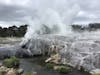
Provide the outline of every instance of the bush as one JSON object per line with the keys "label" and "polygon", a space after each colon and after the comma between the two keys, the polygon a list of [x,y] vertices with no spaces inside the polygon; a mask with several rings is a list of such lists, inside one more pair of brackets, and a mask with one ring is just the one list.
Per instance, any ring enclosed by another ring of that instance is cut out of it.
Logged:
{"label": "bush", "polygon": [[59,66],[57,70],[58,72],[63,73],[67,73],[71,71],[71,68],[66,66]]}
{"label": "bush", "polygon": [[97,74],[92,74],[95,75],[100,75],[100,73],[95,73]]}
{"label": "bush", "polygon": [[15,68],[19,67],[19,63],[20,63],[19,59],[13,56],[13,57],[5,59],[3,62],[3,65],[9,68]]}
{"label": "bush", "polygon": [[24,75],[32,75],[32,72],[28,72]]}
{"label": "bush", "polygon": [[46,66],[46,68],[51,69],[53,69],[54,65],[51,63],[47,63]]}

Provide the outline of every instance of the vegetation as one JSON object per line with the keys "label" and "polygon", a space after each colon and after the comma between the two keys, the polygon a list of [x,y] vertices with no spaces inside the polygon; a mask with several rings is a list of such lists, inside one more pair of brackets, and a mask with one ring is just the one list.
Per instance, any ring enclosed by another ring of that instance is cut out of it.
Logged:
{"label": "vegetation", "polygon": [[3,62],[3,65],[9,68],[15,68],[19,67],[20,62],[19,59],[13,56],[13,57],[5,59]]}
{"label": "vegetation", "polygon": [[57,69],[58,72],[63,73],[67,73],[71,71],[71,68],[67,66],[59,66]]}
{"label": "vegetation", "polygon": [[[0,37],[13,37],[11,36],[16,37],[23,37],[25,34],[27,30],[27,26],[29,25],[22,25],[19,27],[18,27],[14,25],[15,26],[13,26],[6,28],[7,27],[4,28],[0,27]],[[92,31],[98,29],[100,29],[100,23],[91,23],[87,25],[73,24],[72,26],[71,24],[72,30],[76,31],[81,30],[81,31],[86,30]],[[50,29],[45,25],[43,25],[42,29],[44,34],[46,34],[51,33]],[[57,27],[55,25],[53,30],[55,30],[56,29],[57,31]],[[40,34],[40,31],[37,31],[38,34]]]}
{"label": "vegetation", "polygon": [[58,66],[52,63],[47,63],[46,66],[47,69],[51,69],[57,71],[61,73],[66,73],[71,72],[72,68],[71,70],[71,67],[59,65]]}
{"label": "vegetation", "polygon": [[32,72],[28,72],[24,75],[33,75]]}
{"label": "vegetation", "polygon": [[46,66],[47,69],[53,69],[54,65],[55,64],[49,63],[47,63]]}
{"label": "vegetation", "polygon": [[100,73],[95,73],[97,74],[92,74],[95,75],[100,75]]}
{"label": "vegetation", "polygon": [[80,30],[87,30],[91,31],[95,30],[100,29],[100,23],[91,23],[87,25],[83,25],[75,24],[71,25],[73,30],[75,31]]}
{"label": "vegetation", "polygon": [[6,28],[4,28],[0,27],[0,37],[13,37],[11,36],[16,37],[23,37],[25,35],[27,28],[28,25],[23,25],[19,27],[14,26]]}

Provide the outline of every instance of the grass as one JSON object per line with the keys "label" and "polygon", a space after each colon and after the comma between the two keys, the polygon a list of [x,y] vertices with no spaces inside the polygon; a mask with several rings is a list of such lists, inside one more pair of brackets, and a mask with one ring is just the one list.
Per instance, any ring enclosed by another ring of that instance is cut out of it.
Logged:
{"label": "grass", "polygon": [[3,62],[3,65],[9,68],[17,68],[18,67],[20,63],[19,59],[14,56],[13,57],[5,59]]}
{"label": "grass", "polygon": [[24,75],[33,75],[32,72],[28,72]]}
{"label": "grass", "polygon": [[57,70],[58,72],[62,73],[66,73],[71,72],[71,68],[67,66],[59,66]]}
{"label": "grass", "polygon": [[45,65],[47,69],[53,69],[54,65],[55,64],[49,63],[48,63]]}

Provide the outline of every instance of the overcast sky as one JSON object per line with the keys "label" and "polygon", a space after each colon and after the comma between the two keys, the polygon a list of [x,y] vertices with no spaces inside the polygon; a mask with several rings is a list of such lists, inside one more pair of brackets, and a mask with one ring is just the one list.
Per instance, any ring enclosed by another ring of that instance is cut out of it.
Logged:
{"label": "overcast sky", "polygon": [[[35,3],[36,5],[38,0],[0,0],[0,25],[5,26],[16,24],[18,25],[21,24],[27,23],[27,21],[29,17],[30,16],[34,16],[35,12],[34,14],[35,11],[33,10]],[[95,22],[100,22],[100,0],[65,0],[67,1],[73,4],[73,3],[79,5],[80,9],[80,11],[78,12],[73,20],[73,23],[88,24],[86,23]],[[59,1],[63,1],[61,0],[56,0]]]}

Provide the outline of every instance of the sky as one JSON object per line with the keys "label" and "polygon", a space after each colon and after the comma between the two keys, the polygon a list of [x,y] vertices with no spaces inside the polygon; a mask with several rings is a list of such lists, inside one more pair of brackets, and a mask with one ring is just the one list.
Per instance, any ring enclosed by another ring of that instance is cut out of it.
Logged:
{"label": "sky", "polygon": [[[7,27],[5,26],[15,25],[28,24],[29,19],[30,21],[30,16],[34,16],[33,17],[37,15],[35,15],[36,13],[36,7],[37,9],[39,4],[38,1],[45,2],[46,0],[4,0],[0,0],[0,26]],[[67,3],[70,4],[69,6],[66,4],[67,5],[63,7],[67,7],[68,6],[69,8],[75,4],[79,6],[80,8],[79,12],[77,13],[72,22],[72,23],[77,24],[87,24],[89,23],[98,22],[99,24],[100,20],[100,0],[66,0]],[[60,1],[64,1],[64,0],[55,0],[58,1],[60,3],[62,2]],[[46,1],[54,1],[52,0],[48,0]],[[47,7],[49,5],[47,2]],[[45,8],[46,6],[46,5],[44,6]],[[39,8],[43,7],[42,6],[40,7]]]}

